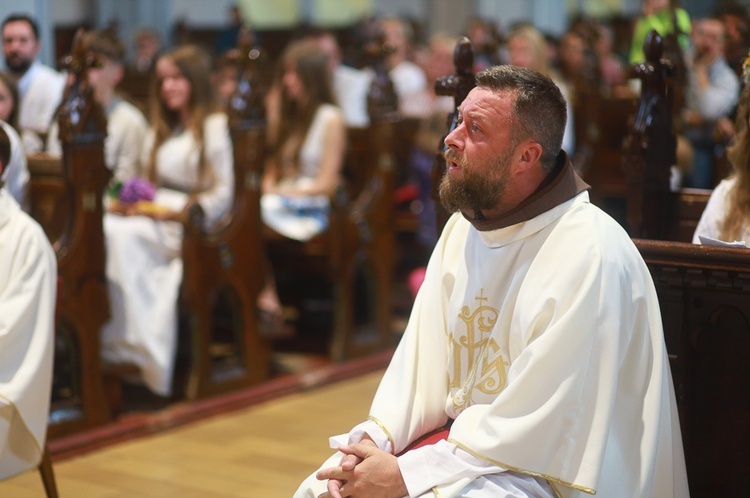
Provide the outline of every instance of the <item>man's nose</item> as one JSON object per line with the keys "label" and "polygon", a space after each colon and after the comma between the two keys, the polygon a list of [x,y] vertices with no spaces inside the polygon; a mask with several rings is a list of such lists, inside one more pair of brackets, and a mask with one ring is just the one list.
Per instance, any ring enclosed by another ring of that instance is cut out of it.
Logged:
{"label": "man's nose", "polygon": [[445,138],[444,143],[447,148],[456,149],[460,149],[463,143],[461,137],[461,131],[462,124],[459,124],[451,130]]}

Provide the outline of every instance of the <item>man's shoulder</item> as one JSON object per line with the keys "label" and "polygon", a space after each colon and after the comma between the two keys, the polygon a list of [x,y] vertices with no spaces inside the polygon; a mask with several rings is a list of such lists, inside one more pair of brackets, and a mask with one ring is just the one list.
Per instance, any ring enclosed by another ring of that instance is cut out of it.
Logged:
{"label": "man's shoulder", "polygon": [[65,75],[51,67],[44,64],[39,63],[35,68],[33,75],[33,81],[59,82],[64,83],[65,79]]}
{"label": "man's shoulder", "polygon": [[560,240],[570,241],[577,250],[565,257],[573,259],[577,253],[585,260],[596,257],[604,261],[608,260],[621,261],[624,256],[631,257],[639,254],[630,236],[621,224],[597,206],[589,202],[579,203],[562,217],[560,222],[555,228],[552,236]]}

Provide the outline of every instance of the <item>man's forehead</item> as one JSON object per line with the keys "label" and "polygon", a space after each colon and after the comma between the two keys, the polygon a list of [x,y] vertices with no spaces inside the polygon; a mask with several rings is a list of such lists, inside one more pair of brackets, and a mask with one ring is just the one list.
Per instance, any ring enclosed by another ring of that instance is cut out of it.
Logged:
{"label": "man's forehead", "polygon": [[23,20],[19,20],[8,22],[2,29],[3,37],[12,35],[19,36],[26,36],[30,38],[34,38],[34,34],[32,26],[27,22]]}
{"label": "man's forehead", "polygon": [[510,94],[504,91],[494,90],[482,87],[474,87],[469,93],[460,106],[459,111],[463,114],[475,114],[479,115],[504,114],[507,110],[509,103]]}

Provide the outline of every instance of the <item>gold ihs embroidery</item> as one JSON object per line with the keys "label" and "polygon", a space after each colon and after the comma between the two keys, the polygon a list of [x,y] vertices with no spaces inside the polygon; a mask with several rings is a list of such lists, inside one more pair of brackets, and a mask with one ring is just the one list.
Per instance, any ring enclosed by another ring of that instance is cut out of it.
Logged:
{"label": "gold ihs embroidery", "polygon": [[483,296],[483,289],[475,299],[479,302],[479,306],[472,312],[469,306],[464,306],[459,316],[465,327],[466,334],[456,334],[456,331],[451,331],[449,338],[451,344],[453,369],[451,373],[450,388],[458,388],[453,397],[453,406],[456,412],[460,412],[471,404],[471,393],[475,388],[486,394],[497,394],[505,387],[506,381],[505,367],[507,363],[500,352],[500,348],[496,341],[490,335],[498,317],[498,310],[485,304],[487,298]]}

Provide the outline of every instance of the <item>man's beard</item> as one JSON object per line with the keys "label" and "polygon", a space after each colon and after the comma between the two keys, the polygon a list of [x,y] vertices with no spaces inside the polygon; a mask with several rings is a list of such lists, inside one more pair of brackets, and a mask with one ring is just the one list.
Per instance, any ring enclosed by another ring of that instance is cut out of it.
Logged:
{"label": "man's beard", "polygon": [[21,56],[6,56],[5,62],[8,69],[13,73],[21,75],[25,73],[29,69],[32,64],[33,60],[25,58]]}
{"label": "man's beard", "polygon": [[467,161],[463,158],[458,158],[452,150],[448,149],[444,154],[445,159],[456,163],[462,172],[460,178],[451,178],[450,171],[446,170],[439,187],[439,195],[441,203],[446,210],[450,212],[463,211],[468,213],[493,209],[499,205],[507,189],[509,181],[509,166],[512,150],[498,157],[490,167],[482,168],[485,173],[479,174],[475,172],[476,166],[467,168]]}

